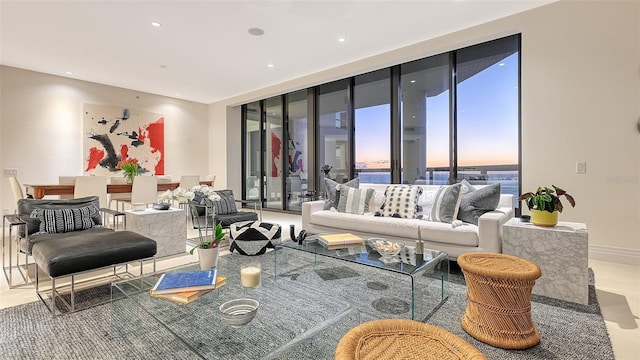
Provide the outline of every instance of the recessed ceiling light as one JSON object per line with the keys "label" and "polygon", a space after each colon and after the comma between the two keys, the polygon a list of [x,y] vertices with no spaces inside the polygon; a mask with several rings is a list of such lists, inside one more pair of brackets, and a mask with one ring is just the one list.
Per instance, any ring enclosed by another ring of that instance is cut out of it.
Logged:
{"label": "recessed ceiling light", "polygon": [[417,81],[415,80],[411,80],[410,83],[414,83]]}
{"label": "recessed ceiling light", "polygon": [[275,66],[272,64],[268,64],[267,67],[272,68]]}
{"label": "recessed ceiling light", "polygon": [[176,96],[180,96],[180,93],[176,93]]}
{"label": "recessed ceiling light", "polygon": [[338,41],[341,42],[345,42],[346,40],[346,38],[342,37],[338,38]]}
{"label": "recessed ceiling light", "polygon": [[161,25],[160,23],[156,21],[152,21],[151,24],[152,26],[156,27],[160,27]]}
{"label": "recessed ceiling light", "polygon": [[501,66],[505,66],[507,64],[503,63],[500,63],[497,65]]}
{"label": "recessed ceiling light", "polygon": [[73,72],[69,71],[64,72],[68,75],[73,75]]}
{"label": "recessed ceiling light", "polygon": [[253,28],[248,29],[249,34],[256,36],[260,36],[264,34],[264,30],[260,28],[255,27]]}

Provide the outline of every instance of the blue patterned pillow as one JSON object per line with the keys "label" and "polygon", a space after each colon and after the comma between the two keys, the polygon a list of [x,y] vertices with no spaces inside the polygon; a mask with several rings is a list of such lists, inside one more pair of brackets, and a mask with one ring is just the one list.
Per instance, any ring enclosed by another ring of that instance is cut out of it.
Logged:
{"label": "blue patterned pillow", "polygon": [[30,216],[40,219],[40,225],[39,232],[44,233],[64,233],[74,231],[90,229],[97,226],[92,217],[100,211],[93,205],[89,205],[78,208],[50,209],[42,209],[40,208],[34,209]]}

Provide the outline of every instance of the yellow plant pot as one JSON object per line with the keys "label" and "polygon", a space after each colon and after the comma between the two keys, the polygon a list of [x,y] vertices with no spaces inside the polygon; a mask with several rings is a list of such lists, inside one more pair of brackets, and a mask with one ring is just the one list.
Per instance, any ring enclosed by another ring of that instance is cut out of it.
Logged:
{"label": "yellow plant pot", "polygon": [[546,211],[534,210],[530,210],[531,214],[531,221],[534,225],[546,227],[552,227],[558,224],[558,211],[554,211],[553,213]]}

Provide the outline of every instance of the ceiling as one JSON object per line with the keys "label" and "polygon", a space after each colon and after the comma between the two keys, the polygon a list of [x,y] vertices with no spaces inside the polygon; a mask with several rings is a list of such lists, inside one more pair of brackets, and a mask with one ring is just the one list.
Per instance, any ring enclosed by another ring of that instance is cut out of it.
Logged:
{"label": "ceiling", "polygon": [[[452,0],[376,1],[372,0],[312,1],[297,0],[251,1],[0,1],[0,64],[208,104],[439,36],[550,3],[556,0]],[[263,36],[250,35],[248,30],[255,27],[265,30]],[[151,26],[152,21],[160,22],[160,27]]]}

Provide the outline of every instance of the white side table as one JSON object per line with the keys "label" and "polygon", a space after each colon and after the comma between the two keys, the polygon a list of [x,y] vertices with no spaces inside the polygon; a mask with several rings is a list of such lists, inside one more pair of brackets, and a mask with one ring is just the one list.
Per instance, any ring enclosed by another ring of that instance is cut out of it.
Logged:
{"label": "white side table", "polygon": [[187,234],[185,212],[181,209],[171,208],[167,210],[157,210],[148,208],[142,211],[126,210],[126,218],[127,230],[135,232],[148,237],[156,241],[157,245],[157,252],[156,257],[160,257],[177,254],[186,253],[186,240]]}
{"label": "white side table", "polygon": [[533,262],[541,268],[542,277],[537,280],[532,293],[562,300],[584,304],[588,304],[588,236],[587,227],[585,223],[560,222],[554,227],[541,227],[528,223],[521,222],[519,218],[512,218],[503,226],[503,239],[502,250],[504,254],[514,255]]}

